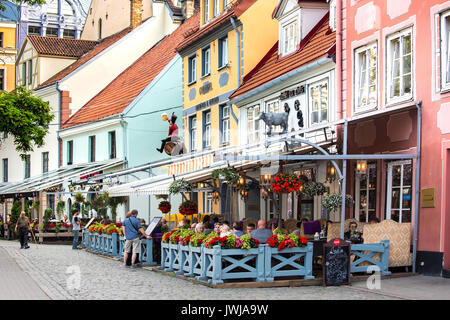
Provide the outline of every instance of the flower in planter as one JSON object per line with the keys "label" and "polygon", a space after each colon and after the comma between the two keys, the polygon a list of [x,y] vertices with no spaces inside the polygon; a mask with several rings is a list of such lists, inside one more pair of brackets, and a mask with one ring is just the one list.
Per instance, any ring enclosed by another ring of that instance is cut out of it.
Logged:
{"label": "flower in planter", "polygon": [[278,248],[278,251],[281,251],[287,248],[298,247],[302,247],[306,246],[308,241],[305,237],[300,237],[292,233],[288,235],[280,234],[275,234],[266,241],[266,244],[273,248]]}
{"label": "flower in planter", "polygon": [[189,245],[193,247],[200,247],[202,243],[203,243],[207,236],[206,234],[202,233],[197,233],[193,235],[192,235],[191,239],[190,237]]}
{"label": "flower in planter", "polygon": [[165,214],[170,212],[171,208],[171,206],[170,202],[166,201],[161,201],[159,204],[158,208],[161,212]]}

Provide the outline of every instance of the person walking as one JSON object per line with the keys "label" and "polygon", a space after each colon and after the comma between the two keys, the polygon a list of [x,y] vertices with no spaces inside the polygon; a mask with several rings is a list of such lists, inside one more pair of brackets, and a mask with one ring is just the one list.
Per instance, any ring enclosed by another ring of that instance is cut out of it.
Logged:
{"label": "person walking", "polygon": [[72,220],[73,230],[74,235],[73,240],[73,244],[72,249],[76,250],[77,249],[78,249],[79,232],[81,228],[81,220],[79,217],[79,212],[77,211],[78,212],[74,212]]}
{"label": "person walking", "polygon": [[129,254],[132,252],[132,257],[131,268],[136,268],[135,261],[136,263],[137,254],[140,254],[140,244],[139,233],[148,239],[152,238],[148,235],[147,235],[142,227],[139,219],[137,219],[138,211],[134,209],[131,212],[131,216],[125,219],[122,228],[126,240],[125,242],[124,255],[123,266],[127,268],[127,262]]}
{"label": "person walking", "polygon": [[30,248],[28,245],[28,233],[30,229],[30,224],[29,220],[24,211],[22,211],[19,218],[18,219],[15,228],[15,230],[16,234],[19,229],[19,238],[21,246],[21,249],[26,249]]}

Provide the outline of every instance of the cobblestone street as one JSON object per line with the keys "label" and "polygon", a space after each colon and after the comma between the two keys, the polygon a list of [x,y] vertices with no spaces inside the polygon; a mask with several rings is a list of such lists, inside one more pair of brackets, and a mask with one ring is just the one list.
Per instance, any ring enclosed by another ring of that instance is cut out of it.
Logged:
{"label": "cobblestone street", "polygon": [[[350,300],[385,299],[397,299],[402,297],[394,295],[386,295],[370,292],[366,289],[354,287],[306,287],[282,288],[216,289],[143,269],[132,270],[121,266],[121,262],[99,256],[80,250],[73,251],[69,245],[39,245],[31,244],[31,248],[27,250],[21,250],[16,242],[0,241],[1,254],[7,254],[28,274],[34,279],[42,290],[52,299],[75,299],[79,300],[104,299],[130,299],[189,299],[198,300],[213,299],[230,300],[245,299],[266,300],[272,297],[280,300],[305,299],[311,300],[334,299]],[[73,271],[79,268],[81,276],[80,289],[70,289],[70,279],[73,275]],[[5,287],[1,285],[0,290]]]}

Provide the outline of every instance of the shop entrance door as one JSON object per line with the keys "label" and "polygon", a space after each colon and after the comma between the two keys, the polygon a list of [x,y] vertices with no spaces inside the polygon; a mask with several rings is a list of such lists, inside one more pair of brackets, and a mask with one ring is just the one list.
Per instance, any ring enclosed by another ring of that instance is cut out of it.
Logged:
{"label": "shop entrance door", "polygon": [[402,161],[390,162],[388,165],[387,176],[388,180],[386,206],[386,212],[385,219],[391,219],[400,223],[411,222],[412,194],[412,164],[410,160]]}

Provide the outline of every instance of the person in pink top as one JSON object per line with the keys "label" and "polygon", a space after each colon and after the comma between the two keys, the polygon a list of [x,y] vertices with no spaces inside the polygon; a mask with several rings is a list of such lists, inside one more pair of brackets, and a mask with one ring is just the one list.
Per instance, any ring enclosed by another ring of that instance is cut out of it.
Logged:
{"label": "person in pink top", "polygon": [[169,128],[168,136],[166,139],[160,140],[162,141],[161,148],[155,148],[161,153],[162,153],[164,149],[165,144],[170,141],[171,141],[173,137],[178,137],[178,127],[176,123],[175,124],[177,117],[173,112],[171,117],[168,121],[170,125]]}

